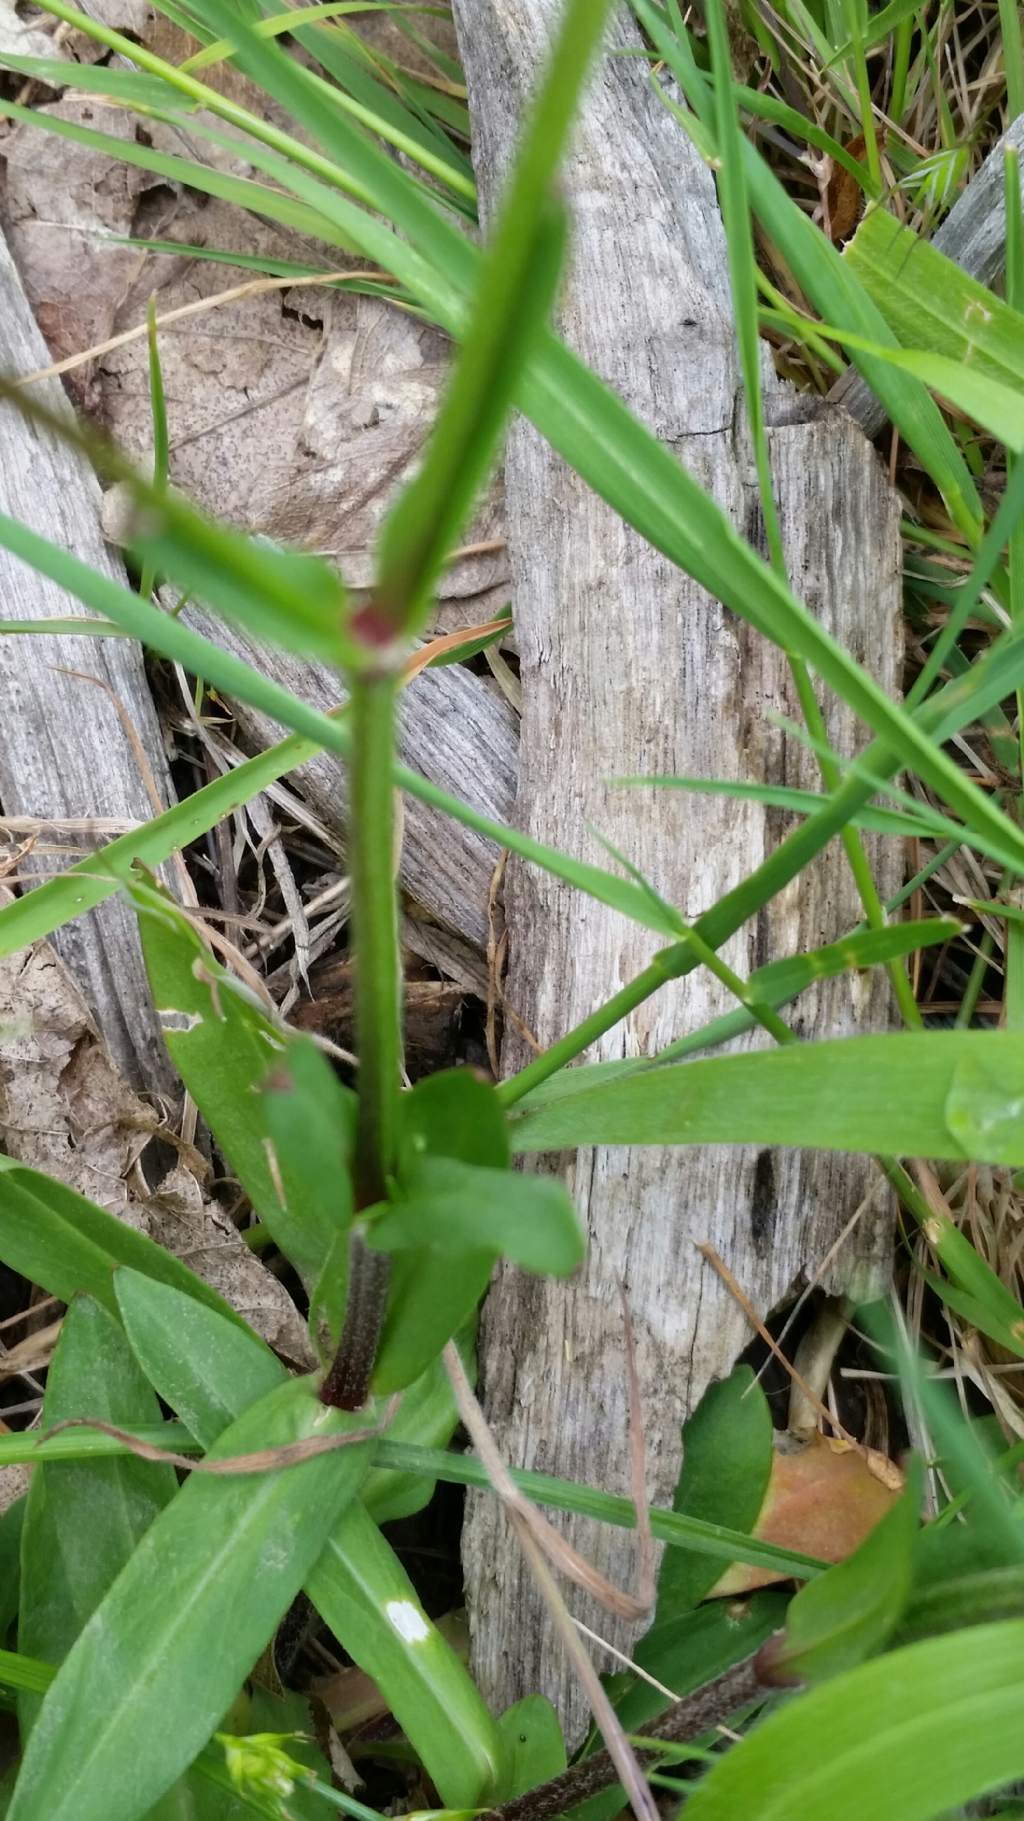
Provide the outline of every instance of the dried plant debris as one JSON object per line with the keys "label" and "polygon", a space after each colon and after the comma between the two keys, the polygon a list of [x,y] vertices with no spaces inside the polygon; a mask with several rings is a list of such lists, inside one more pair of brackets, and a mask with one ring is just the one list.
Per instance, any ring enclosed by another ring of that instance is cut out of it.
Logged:
{"label": "dried plant debris", "polygon": [[[440,333],[379,298],[295,284],[288,289],[252,290],[159,331],[169,419],[173,478],[195,498],[239,525],[331,557],[352,587],[363,588],[371,581],[374,544],[383,513],[413,468],[434,415],[447,372],[448,343]],[[439,622],[445,630],[485,619],[508,603],[507,563],[501,538],[500,499],[491,499],[478,514],[469,542],[485,549],[452,565],[443,584]],[[149,260],[115,314],[111,334],[142,322],[151,290],[161,315],[202,299],[214,299],[254,278],[246,270],[186,256],[159,256]],[[140,338],[99,358],[96,374],[103,414],[118,441],[143,457],[151,441],[146,346]],[[171,225],[173,237],[270,259],[310,260],[310,246],[215,202],[201,209],[189,202]],[[314,249],[312,263],[325,271],[342,269],[329,259]]]}
{"label": "dried plant debris", "polygon": [[[16,5],[13,0],[0,0],[0,55],[51,57],[61,54],[55,40],[55,20]],[[16,78],[18,93],[25,87],[23,79]]]}
{"label": "dried plant debris", "polygon": [[[113,1067],[72,978],[48,943],[0,960],[0,1142],[8,1155],[29,1167],[49,1173],[174,1252],[233,1305],[273,1347],[298,1364],[311,1363],[305,1326],[285,1289],[248,1248],[240,1232],[208,1190],[209,1167],[197,1151],[174,1137],[155,1109],[137,1096]],[[145,1173],[159,1141],[178,1150],[178,1161],[151,1186]]]}
{"label": "dried plant debris", "polygon": [[[316,275],[339,270],[337,251],[79,146],[22,127],[9,138],[7,210],[12,250],[55,362],[79,354],[143,324],[150,295],[160,317],[207,300],[211,307],[164,325],[159,335],[169,418],[172,478],[200,503],[245,527],[330,555],[356,588],[369,582],[374,541],[382,513],[411,471],[434,416],[449,361],[445,335],[379,298],[300,284],[268,290],[256,270],[215,259],[114,244],[114,237],[149,239],[266,262],[306,265]],[[68,372],[71,387],[129,451],[148,456],[152,438],[146,344],[142,336]],[[480,622],[507,604],[508,586],[499,490],[484,504],[466,542],[479,552],[454,564],[441,588],[441,629]],[[84,123],[127,141],[143,130],[123,109],[71,92],[39,111]],[[155,120],[144,130],[157,150],[193,157],[238,175],[249,171],[244,159]]]}
{"label": "dried plant debris", "polygon": [[[5,206],[10,247],[41,330],[55,359],[59,360],[105,339],[146,258],[142,250],[115,244],[113,238],[133,236],[148,198],[148,231],[162,231],[178,200],[156,176],[26,125],[15,130],[6,141],[7,180]],[[98,130],[127,143],[137,137],[137,125],[125,111],[80,94],[70,94],[39,111]],[[71,375],[71,390],[79,403],[95,405],[102,396],[91,380],[91,362]]]}
{"label": "dried plant debris", "polygon": [[[199,255],[226,252],[274,266],[303,264],[319,276],[339,269],[337,251],[67,143],[21,129],[11,136],[7,198],[12,249],[56,362],[142,328],[150,295],[156,300],[159,346],[168,411],[172,478],[202,505],[244,528],[328,555],[356,590],[370,584],[376,537],[384,512],[417,462],[445,380],[449,346],[444,335],[381,298],[314,284],[275,285],[260,271]],[[479,676],[458,664],[416,680],[405,707],[402,755],[435,781],[499,818],[509,813],[515,789],[518,716],[482,663]],[[408,826],[401,881],[413,906],[480,952],[484,947],[487,885],[496,855],[487,843],[415,806]],[[135,335],[64,372],[65,383],[121,444],[147,464],[153,444],[146,337]],[[506,609],[509,595],[500,483],[484,502],[441,584],[433,630],[444,633],[483,623]],[[337,762],[323,754],[291,782],[337,835],[343,783]],[[126,138],[144,130],[124,112],[77,93],[53,103],[45,89],[46,109]],[[244,172],[245,162],[172,124],[153,120],[144,129],[157,148]],[[236,705],[242,744],[250,750],[276,737],[270,722]],[[335,705],[336,681],[323,667],[305,666],[309,698]],[[163,253],[113,243],[115,236],[157,239],[192,251]],[[259,658],[286,687],[285,660],[276,652]],[[232,628],[209,626],[219,643],[235,644]]]}

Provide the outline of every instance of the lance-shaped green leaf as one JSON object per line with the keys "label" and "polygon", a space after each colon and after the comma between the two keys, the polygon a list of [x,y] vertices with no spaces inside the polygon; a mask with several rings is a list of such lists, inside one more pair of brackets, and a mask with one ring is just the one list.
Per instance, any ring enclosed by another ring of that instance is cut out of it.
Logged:
{"label": "lance-shaped green leaf", "polygon": [[[259,1091],[271,1069],[286,1062],[290,1039],[267,1015],[252,991],[217,961],[192,924],[168,896],[158,888],[136,880],[129,889],[138,915],[143,952],[153,997],[168,1052],[231,1167],[279,1245],[287,1252],[289,1240],[303,1241],[299,1223],[284,1206],[274,1178],[265,1105]],[[303,1256],[319,1270],[324,1250],[314,1247],[319,1235],[312,1222]],[[336,1191],[341,1199],[344,1179],[339,1174]]]}
{"label": "lance-shaped green leaf", "polygon": [[[228,1423],[287,1376],[285,1368],[258,1337],[171,1288],[123,1268],[114,1275],[117,1302],[130,1343],[152,1387],[177,1414],[200,1446],[211,1445]],[[391,1439],[440,1449],[450,1440],[458,1421],[448,1377],[439,1359],[407,1390],[388,1428]],[[379,1524],[412,1514],[430,1499],[434,1482],[428,1474],[370,1467],[360,1489],[360,1497]]]}
{"label": "lance-shaped green leaf", "polygon": [[891,1652],[793,1699],[734,1746],[687,1800],[687,1821],[792,1821],[864,1821],[932,1821],[1024,1774],[1024,1731],[1018,1723],[1024,1694],[1024,1620],[968,1628]]}
{"label": "lance-shaped green leaf", "polygon": [[471,1165],[501,1169],[509,1163],[510,1151],[504,1112],[494,1086],[470,1068],[456,1068],[437,1072],[418,1082],[402,1102],[403,1158],[413,1162],[425,1154],[457,1159]]}
{"label": "lance-shaped green leaf", "polygon": [[[342,1263],[353,1204],[348,1166],[354,1137],[355,1096],[341,1084],[327,1060],[308,1037],[289,1040],[287,1053],[264,1082],[261,1099],[267,1141],[272,1146],[279,1202],[274,1211],[274,1235],[309,1289],[316,1284],[334,1253],[335,1265]],[[331,1290],[344,1314],[345,1272],[333,1268]]]}
{"label": "lance-shaped green leaf", "polygon": [[1024,1035],[1007,1031],[903,1033],[797,1045],[777,1050],[671,1065],[605,1082],[532,1112],[525,1100],[523,1116],[510,1122],[514,1149],[523,1153],[594,1144],[753,1144],[978,1161],[1018,1166],[1024,1163]]}
{"label": "lance-shaped green leaf", "polygon": [[561,1182],[552,1177],[484,1168],[446,1157],[426,1156],[405,1173],[394,1203],[368,1224],[367,1243],[376,1250],[394,1252],[429,1249],[455,1261],[465,1253],[486,1252],[507,1257],[530,1271],[566,1276],[577,1268],[585,1255],[585,1240],[574,1205]]}
{"label": "lance-shaped green leaf", "polygon": [[[365,1474],[372,1444],[355,1443],[287,1467],[249,1475],[192,1474],[150,1528],[80,1634],[46,1696],[25,1753],[10,1811],[11,1821],[138,1821],[193,1760],[223,1717]],[[327,1439],[363,1427],[363,1419],[321,1405],[313,1382],[295,1379],[268,1393],[224,1431],[209,1458],[244,1455],[307,1440]]]}
{"label": "lance-shaped green leaf", "polygon": [[[24,1654],[59,1663],[159,1512],[169,1503],[178,1488],[172,1466],[154,1466],[128,1456],[121,1459],[42,1464],[34,1470],[28,1497],[21,1554],[22,1590],[17,1644]],[[72,1417],[92,1416],[119,1427],[159,1422],[159,1404],[119,1326],[98,1303],[87,1297],[76,1297],[68,1309],[47,1379],[42,1418],[46,1428]],[[18,1703],[23,1735],[30,1728],[39,1706],[38,1696],[24,1695]],[[199,1307],[183,1296],[185,1307]],[[231,1334],[242,1332],[225,1322]]]}
{"label": "lance-shaped green leaf", "polygon": [[121,1318],[132,1349],[150,1385],[173,1410],[202,1448],[211,1446],[225,1428],[247,1408],[288,1379],[286,1369],[261,1339],[165,1285],[156,1283],[127,1268],[115,1273],[114,1287]]}
{"label": "lance-shaped green leaf", "polygon": [[574,114],[579,92],[603,31],[608,9],[607,0],[570,0],[505,193],[489,250],[481,265],[473,311],[447,394],[430,439],[423,465],[384,525],[380,542],[377,605],[388,619],[408,632],[425,610],[442,565],[490,465],[517,384],[537,332],[551,309],[564,254],[564,221],[551,196],[551,187]]}
{"label": "lance-shaped green leaf", "polygon": [[69,1302],[80,1290],[88,1293],[113,1314],[117,1312],[112,1279],[117,1266],[127,1266],[160,1283],[170,1285],[243,1328],[245,1324],[223,1299],[170,1253],[56,1179],[0,1157],[0,1260],[62,1301]]}
{"label": "lance-shaped green leaf", "polygon": [[567,1761],[565,1742],[558,1716],[550,1701],[544,1696],[535,1694],[524,1698],[507,1709],[499,1718],[498,1727],[504,1745],[505,1765],[500,1794],[501,1801],[511,1800],[555,1776],[565,1769]]}
{"label": "lance-shaped green leaf", "polygon": [[347,1292],[348,1233],[353,1203],[348,1164],[354,1115],[354,1096],[342,1086],[311,1040],[290,1036],[275,1024],[245,985],[214,959],[194,926],[161,890],[136,881],[130,889],[139,918],[146,967],[168,1051],[223,1152],[278,1246],[298,1271],[314,1302],[309,1315],[315,1339],[321,1316],[332,1333],[341,1329]]}
{"label": "lance-shaped green leaf", "polygon": [[378,1682],[392,1712],[417,1749],[447,1807],[471,1807],[486,1801],[500,1781],[503,1755],[497,1728],[476,1688],[447,1641],[427,1617],[404,1568],[364,1508],[359,1502],[350,1506],[332,1532],[305,1584],[312,1601],[354,1660]]}
{"label": "lance-shaped green leaf", "polygon": [[929,351],[1015,392],[1019,401],[1024,390],[1024,317],[931,244],[879,207],[867,214],[842,255],[904,348]]}
{"label": "lance-shaped green leaf", "polygon": [[[485,1238],[478,1247],[443,1252],[426,1245],[397,1252],[393,1257],[387,1310],[373,1375],[374,1389],[382,1394],[400,1390],[419,1376],[444,1346],[471,1318],[485,1290],[499,1253]],[[502,1173],[510,1158],[506,1119],[494,1088],[468,1069],[445,1070],[420,1082],[402,1102],[402,1168],[412,1170],[427,1158],[446,1159]]]}
{"label": "lance-shaped green leaf", "polygon": [[[738,1365],[726,1379],[712,1383],[683,1427],[683,1460],[673,1499],[673,1510],[736,1530],[751,1530],[761,1510],[768,1485],[772,1459],[772,1421],[766,1398],[751,1368]],[[657,1600],[652,1626],[638,1647],[643,1667],[649,1667],[648,1657],[661,1648],[660,1636],[688,1625],[691,1612],[719,1579],[719,1567],[704,1555],[677,1549],[665,1553],[659,1574]]]}
{"label": "lance-shaped green leaf", "polygon": [[[452,1806],[472,1805],[490,1792],[497,1778],[501,1755],[494,1722],[455,1652],[423,1611],[411,1582],[366,1507],[364,1497],[394,1508],[398,1475],[370,1472],[336,1527],[305,1584],[309,1596],[350,1655],[372,1676],[427,1767],[445,1802]],[[203,1313],[174,1344],[173,1323],[181,1299],[124,1272],[117,1283],[131,1339],[161,1396],[186,1418],[198,1440],[209,1448],[250,1403],[254,1389],[274,1375],[283,1380],[285,1371],[261,1343],[242,1337],[249,1359],[220,1318]],[[404,1431],[420,1440],[436,1418],[436,1386],[413,1387],[390,1432]],[[450,1433],[455,1421],[450,1399],[439,1426]],[[372,1410],[360,1417],[364,1424],[373,1420]]]}
{"label": "lance-shaped green leaf", "polygon": [[464,1250],[456,1255],[418,1247],[396,1253],[392,1259],[387,1307],[371,1382],[375,1393],[385,1396],[404,1389],[424,1373],[446,1343],[471,1321],[487,1287],[498,1256],[493,1251]]}

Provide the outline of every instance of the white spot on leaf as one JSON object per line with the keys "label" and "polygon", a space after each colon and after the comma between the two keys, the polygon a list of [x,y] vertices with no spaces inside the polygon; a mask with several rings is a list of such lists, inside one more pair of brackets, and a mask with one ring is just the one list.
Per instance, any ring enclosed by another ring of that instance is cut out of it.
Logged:
{"label": "white spot on leaf", "polygon": [[405,1641],[411,1643],[421,1642],[429,1637],[429,1624],[420,1610],[410,1600],[393,1600],[386,1603],[385,1609],[387,1617],[394,1628]]}

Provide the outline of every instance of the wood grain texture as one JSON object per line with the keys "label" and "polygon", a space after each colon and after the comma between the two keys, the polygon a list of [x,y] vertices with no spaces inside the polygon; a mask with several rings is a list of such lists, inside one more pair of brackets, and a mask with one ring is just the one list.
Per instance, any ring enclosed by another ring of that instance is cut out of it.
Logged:
{"label": "wood grain texture", "polygon": [[[507,820],[515,793],[518,719],[495,685],[457,665],[423,671],[403,694],[399,711],[399,755],[405,763],[491,817]],[[488,891],[499,852],[490,841],[409,797],[405,800],[400,882],[412,899],[443,925],[481,950],[486,944]],[[324,666],[271,649],[197,607],[189,607],[185,618],[205,635],[245,659],[311,705],[327,713],[344,697],[336,677]],[[343,845],[346,804],[345,769],[335,756],[324,752],[295,772],[293,780]],[[262,748],[283,737],[286,730],[261,713],[235,701],[237,721],[252,744]]]}
{"label": "wood grain texture", "polygon": [[[692,919],[759,864],[788,823],[757,805],[668,793],[610,791],[603,780],[625,772],[661,772],[819,784],[813,759],[767,720],[774,710],[798,717],[785,659],[629,531],[524,422],[514,424],[506,451],[506,518],[524,691],[518,819],[532,834],[594,860],[606,860],[591,825],[617,844]],[[759,1308],[768,1309],[824,1260],[868,1194],[872,1204],[823,1276],[833,1287],[885,1271],[889,1210],[867,1161],[772,1150],[581,1151],[565,1170],[590,1240],[587,1264],[568,1286],[505,1271],[488,1297],[481,1343],[486,1407],[508,1460],[627,1491],[628,1459],[619,1282],[626,1284],[637,1335],[653,1498],[667,1498],[679,1469],[679,1425],[711,1378],[726,1371],[748,1338],[744,1318],[693,1248],[702,1239],[717,1247]],[[649,88],[643,63],[623,55],[605,58],[579,120],[561,184],[574,218],[574,259],[561,314],[565,337],[675,451],[750,537],[759,537],[760,514],[736,371],[724,242],[711,177]],[[807,602],[891,692],[900,686],[899,559],[896,503],[870,447],[839,412],[816,417],[770,371],[766,376],[774,474],[792,580]],[[651,958],[651,937],[539,873],[510,863],[506,895],[510,950],[508,1000],[543,1043],[589,1013]],[[584,1718],[560,1650],[493,1499],[471,1498],[464,1548],[474,1667],[497,1707],[539,1687],[555,1700],[575,1736]],[[455,12],[469,88],[478,183],[489,214],[559,0],[456,0]],[[725,947],[737,971],[837,936],[859,921],[860,909],[838,848]],[[728,1007],[727,996],[701,972],[667,988],[591,1051],[590,1060],[647,1053]],[[885,1027],[891,1016],[888,982],[877,975],[825,984],[794,1007],[794,1024],[806,1037]],[[607,1574],[632,1580],[630,1539],[581,1521],[568,1528]],[[825,703],[831,741],[847,753],[863,743],[849,713]],[[573,1591],[571,1609],[621,1647],[631,1635]],[[883,896],[902,880],[902,856],[895,843],[874,857]],[[629,26],[617,24],[613,46],[634,47]],[[506,1065],[524,1060],[513,1036]]]}
{"label": "wood grain texture", "polygon": [[[1008,146],[1024,153],[1024,115],[1015,121],[985,160],[931,240],[936,249],[961,266],[972,277],[990,286],[1004,271],[1006,235],[1004,153]],[[870,437],[876,435],[886,421],[886,410],[852,365],[835,383],[829,395],[832,401],[840,404]],[[1022,194],[1024,194],[1024,166],[1021,167]]]}
{"label": "wood grain texture", "polygon": [[[162,739],[139,648],[127,642],[63,636],[0,638],[0,691],[4,704],[4,738],[0,746],[0,798],[6,813],[16,815],[145,819],[154,812],[118,703],[140,744],[164,807],[174,799]],[[134,915],[122,897],[55,933],[54,945],[77,979],[117,1067],[135,1088],[173,1094],[175,1082],[151,1004]],[[11,404],[0,405],[0,509],[123,584],[124,567],[103,541],[99,524],[99,487],[88,463],[57,438],[29,424]],[[43,367],[50,358],[5,244],[0,235],[0,371],[22,373]],[[63,617],[88,611],[73,597],[0,549],[0,591],[3,617],[18,620]],[[52,410],[69,411],[58,381],[41,383],[35,395]],[[43,871],[53,863],[26,858],[22,872]]]}

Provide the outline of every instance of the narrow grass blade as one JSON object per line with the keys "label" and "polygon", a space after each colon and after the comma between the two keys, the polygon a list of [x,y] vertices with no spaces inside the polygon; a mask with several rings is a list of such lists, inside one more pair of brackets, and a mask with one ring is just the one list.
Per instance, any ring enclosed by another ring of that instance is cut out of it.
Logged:
{"label": "narrow grass blade", "polygon": [[[776,243],[814,307],[827,320],[883,344],[891,338],[883,316],[834,247],[788,195],[754,145],[745,139],[742,146],[751,205],[765,232]],[[983,519],[979,496],[966,464],[935,405],[919,382],[860,353],[856,362],[886,410],[941,491],[956,524],[975,542]],[[680,56],[678,41],[650,0],[632,0],[636,14],[683,88],[701,124],[705,145],[714,146],[709,91],[694,63]],[[689,120],[668,96],[666,102],[686,128]]]}
{"label": "narrow grass blade", "polygon": [[[248,178],[238,177],[201,163],[115,137],[54,115],[42,114],[0,97],[0,115],[108,155],[114,162],[125,163],[181,183],[258,215],[263,215],[299,233],[318,239],[326,237],[339,246],[350,248],[354,243],[338,239],[332,224],[314,210],[286,193]],[[186,131],[194,132],[195,122],[185,120]]]}
{"label": "narrow grass blade", "polygon": [[[16,522],[0,515],[0,543],[106,616],[119,621],[150,648],[172,659],[227,693],[252,704],[280,722],[311,738],[315,745],[349,756],[350,742],[346,725],[307,705],[177,619],[143,603],[133,594]],[[403,766],[395,766],[395,784],[525,858],[543,866],[646,927],[673,935],[646,895],[630,881],[565,855],[480,813]],[[98,858],[91,863],[90,870],[100,870]],[[168,515],[176,508],[168,501]]]}
{"label": "narrow grass blade", "polygon": [[110,842],[28,893],[0,908],[0,954],[12,954],[100,904],[124,886],[136,864],[155,872],[166,859],[202,836],[263,789],[322,750],[318,742],[293,735],[221,776],[162,814]]}
{"label": "narrow grass blade", "polygon": [[[1024,1124],[1020,1083],[1024,1080],[1024,1038],[1013,1032],[915,1032],[817,1043],[658,1068],[604,1084],[532,1113],[527,1109],[512,1124],[513,1147],[520,1153],[593,1144],[761,1144],[1024,1165]],[[808,1122],[807,1108],[813,1103],[816,1117]]]}
{"label": "narrow grass blade", "polygon": [[517,384],[539,327],[548,315],[561,272],[565,228],[550,193],[583,82],[603,32],[608,6],[598,0],[569,0],[546,75],[519,148],[488,253],[481,267],[473,312],[442,408],[429,442],[423,465],[384,525],[379,545],[378,606],[400,617],[407,632],[422,617],[440,570],[488,469]]}
{"label": "narrow grass blade", "polygon": [[[650,1512],[653,1535],[670,1546],[697,1549],[724,1562],[742,1562],[785,1570],[793,1578],[804,1580],[825,1567],[815,1558],[729,1529],[723,1525],[703,1521],[655,1506]],[[392,1439],[393,1434],[374,1443],[371,1458],[381,1472],[405,1474],[485,1490],[491,1485],[485,1468],[472,1457],[417,1443]],[[636,1512],[633,1501],[582,1484],[541,1473],[510,1469],[511,1480],[536,1503],[590,1517],[627,1529],[635,1528]],[[103,1434],[82,1430],[42,1439],[25,1433],[0,1437],[0,1465],[105,1456],[118,1457],[128,1452],[124,1443]],[[187,1451],[194,1445],[183,1426],[169,1422],[156,1429],[132,1432],[149,1445]]]}

